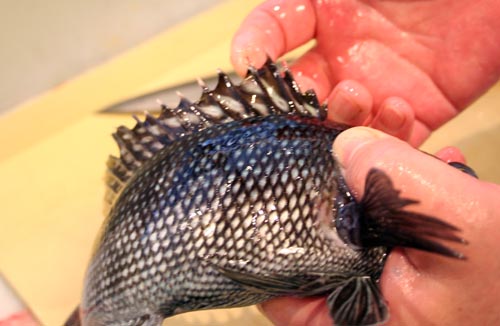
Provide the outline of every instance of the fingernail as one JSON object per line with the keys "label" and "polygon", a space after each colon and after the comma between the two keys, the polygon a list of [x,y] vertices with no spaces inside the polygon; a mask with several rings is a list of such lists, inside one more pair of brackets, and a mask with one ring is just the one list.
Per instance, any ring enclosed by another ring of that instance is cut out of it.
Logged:
{"label": "fingernail", "polygon": [[350,124],[348,123],[352,121],[361,113],[361,109],[355,102],[350,99],[348,95],[343,92],[342,90],[338,90],[332,97],[329,107],[335,120],[340,122]]}
{"label": "fingernail", "polygon": [[407,117],[408,112],[412,111],[411,105],[401,98],[395,97],[391,97],[386,99],[381,106],[379,111],[372,124],[372,127],[389,133],[395,135],[399,134],[408,122]]}
{"label": "fingernail", "polygon": [[386,106],[385,109],[385,113],[381,115],[380,123],[381,123],[385,131],[386,130],[397,130],[401,128],[403,126],[405,122],[405,118],[404,114],[399,111],[397,107],[398,106]]}
{"label": "fingernail", "polygon": [[377,130],[366,127],[354,127],[356,128],[351,128],[343,132],[338,136],[334,142],[333,147],[334,154],[339,161],[342,167],[348,166],[350,161],[355,155],[357,151],[367,144],[380,139],[389,137],[389,136]]}

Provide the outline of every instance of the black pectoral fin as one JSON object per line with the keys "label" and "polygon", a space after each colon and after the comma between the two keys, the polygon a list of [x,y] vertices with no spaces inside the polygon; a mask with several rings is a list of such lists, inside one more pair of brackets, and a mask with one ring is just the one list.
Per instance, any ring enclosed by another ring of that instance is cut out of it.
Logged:
{"label": "black pectoral fin", "polygon": [[357,325],[362,326],[375,325],[379,325],[387,321],[389,315],[386,304],[378,287],[374,282],[372,278],[367,276],[353,278],[347,281],[343,284],[339,286],[328,296],[327,301],[328,306],[335,325]]}
{"label": "black pectoral fin", "polygon": [[454,226],[435,217],[403,210],[407,205],[418,203],[418,201],[400,197],[400,192],[394,188],[390,179],[383,171],[376,169],[371,169],[368,174],[366,180],[365,193],[360,203],[351,209],[351,215],[359,214],[359,233],[351,236],[354,243],[362,247],[374,247],[378,246],[395,247],[405,247],[418,249],[450,257],[465,259],[464,255],[442,244],[442,240],[465,244],[467,242],[456,234],[461,231]]}

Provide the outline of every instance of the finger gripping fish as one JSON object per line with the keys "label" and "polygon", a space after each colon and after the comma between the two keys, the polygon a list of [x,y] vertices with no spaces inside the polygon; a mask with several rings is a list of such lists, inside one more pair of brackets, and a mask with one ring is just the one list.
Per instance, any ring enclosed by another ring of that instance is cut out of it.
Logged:
{"label": "finger gripping fish", "polygon": [[86,276],[82,303],[68,324],[99,325],[160,325],[163,319],[176,314],[195,310],[253,305],[277,296],[325,296],[334,322],[339,325],[375,325],[388,320],[388,309],[377,285],[389,250],[396,246],[414,248],[450,257],[463,258],[462,254],[444,245],[443,241],[462,242],[455,227],[436,218],[408,211],[405,207],[418,202],[401,197],[386,174],[375,168],[367,174],[364,195],[359,201],[353,196],[341,174],[332,149],[332,141],[347,127],[327,122],[325,107],[320,106],[313,92],[301,93],[288,70],[281,72],[270,60],[260,70],[250,68],[246,78],[237,86],[221,71],[218,84],[212,91],[205,86],[201,98],[194,104],[183,98],[177,108],[164,107],[158,118],[148,115],[133,128],[119,127],[114,137],[120,149],[120,157],[109,157],[107,178],[108,190],[106,198],[109,210]]}

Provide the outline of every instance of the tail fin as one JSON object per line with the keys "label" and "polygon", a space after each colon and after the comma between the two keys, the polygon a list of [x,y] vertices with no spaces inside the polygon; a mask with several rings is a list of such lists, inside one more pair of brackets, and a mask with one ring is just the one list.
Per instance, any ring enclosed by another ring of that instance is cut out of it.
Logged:
{"label": "tail fin", "polygon": [[459,259],[466,259],[463,254],[440,243],[442,240],[466,244],[466,241],[456,235],[460,230],[454,226],[437,218],[404,210],[406,206],[418,203],[418,201],[400,197],[400,192],[394,188],[390,179],[383,171],[376,169],[371,169],[366,178],[364,195],[359,203],[353,202],[344,206],[340,212],[340,216],[337,220],[337,230],[343,240],[355,246],[366,248],[379,246],[392,247],[408,247]]}
{"label": "tail fin", "polygon": [[82,326],[79,312],[79,307],[77,306],[68,318],[64,324],[64,326]]}

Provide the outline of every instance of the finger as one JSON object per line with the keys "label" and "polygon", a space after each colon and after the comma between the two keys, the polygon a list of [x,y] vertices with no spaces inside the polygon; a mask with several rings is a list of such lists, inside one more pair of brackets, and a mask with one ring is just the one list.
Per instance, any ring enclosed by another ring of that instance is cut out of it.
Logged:
{"label": "finger", "polygon": [[296,298],[288,297],[286,298],[279,298],[270,300],[265,302],[260,305],[260,309],[274,325],[279,326],[329,326],[334,324],[329,314],[325,298]]}
{"label": "finger", "polygon": [[483,183],[431,156],[414,149],[409,144],[376,130],[364,127],[358,127],[346,130],[338,136],[334,143],[334,150],[344,171],[347,182],[356,193],[362,194],[365,176],[370,168],[376,167],[386,172],[391,178],[402,197],[415,199],[420,201],[418,205],[412,205],[409,210],[437,217],[454,225],[462,230],[460,235],[469,241],[469,246],[452,247],[464,253],[471,260],[457,261],[415,250],[397,248],[389,254],[381,279],[381,286],[384,296],[388,302],[391,315],[390,325],[429,324],[439,319],[443,325],[450,325],[458,320],[470,320],[469,314],[461,305],[460,293],[477,294],[484,292],[483,282],[472,282],[470,277],[480,269],[486,285],[494,282],[490,277],[494,268],[487,262],[493,258],[489,251],[498,246],[498,239],[488,231],[496,221],[485,217],[496,203],[494,197],[500,192],[497,186]]}
{"label": "finger", "polygon": [[430,127],[420,121],[416,120],[415,121],[413,127],[412,132],[407,142],[413,146],[416,147],[420,146],[428,137],[431,134],[432,130]]}
{"label": "finger", "polygon": [[317,50],[317,48],[313,48],[307,52],[293,63],[290,68],[294,77],[299,84],[302,91],[305,91],[312,88],[315,91],[320,103],[324,101],[331,92],[333,87],[330,74],[329,66],[322,55]]}
{"label": "finger", "polygon": [[328,119],[351,126],[362,125],[371,113],[373,100],[369,91],[361,84],[353,80],[346,80],[337,84],[328,98]]}
{"label": "finger", "polygon": [[401,139],[405,141],[409,139],[412,133],[415,120],[414,111],[410,104],[400,97],[389,97],[382,102],[379,109],[370,126],[374,128]]}
{"label": "finger", "polygon": [[[467,238],[466,226],[469,222],[464,216],[473,213],[467,203],[474,199],[468,191],[464,192],[464,189],[473,190],[477,185],[476,180],[432,156],[415,149],[408,144],[389,135],[370,128],[359,127],[347,130],[339,135],[334,143],[334,150],[345,173],[346,180],[358,194],[362,194],[365,177],[371,168],[376,167],[386,172],[392,179],[396,188],[401,190],[401,197],[416,199],[420,201],[419,205],[415,205],[411,210],[434,216],[455,225],[465,231],[461,236]],[[427,254],[424,258],[430,261],[437,260],[443,260],[444,258]],[[468,247],[460,247],[458,251],[463,251],[467,255]],[[474,192],[473,197],[478,196]]]}
{"label": "finger", "polygon": [[[379,42],[372,40],[357,41],[354,45],[347,47],[339,52],[324,52],[327,59],[331,66],[332,75],[340,79],[355,79],[369,89],[373,97],[375,107],[380,107],[384,100],[392,96],[396,96],[406,99],[415,111],[415,118],[422,123],[414,128],[411,139],[412,143],[420,142],[430,135],[428,130],[434,130],[447,121],[457,113],[454,107],[443,94],[426,72],[421,70],[408,61],[403,59],[396,53]],[[344,50],[348,55],[340,54]],[[339,56],[344,59],[338,61]],[[325,47],[325,42],[321,45]]]}
{"label": "finger", "polygon": [[36,326],[43,325],[37,319],[19,296],[4,277],[1,273],[0,276],[0,326],[13,326],[17,325],[30,326]]}
{"label": "finger", "polygon": [[244,21],[234,36],[231,47],[231,60],[238,74],[244,75],[249,62],[257,68],[262,66],[268,56],[275,60],[285,53],[305,43],[314,37],[316,19],[314,7],[309,1],[299,0],[273,0],[264,2],[252,11]]}
{"label": "finger", "polygon": [[447,163],[453,162],[457,162],[465,164],[466,160],[464,154],[457,148],[452,146],[448,146],[443,148],[437,152],[436,152],[435,156],[443,161]]}
{"label": "finger", "polygon": [[[355,190],[362,193],[365,178],[369,169],[376,167],[382,169],[392,177],[397,187],[401,188],[402,196],[427,200],[419,206],[428,210],[433,215],[440,212],[444,207],[448,208],[450,202],[458,202],[466,200],[463,190],[464,183],[470,182],[471,178],[463,173],[449,166],[444,162],[415,149],[408,144],[389,135],[374,129],[363,127],[355,127],[345,131],[338,136],[333,145],[335,153],[341,166],[345,171],[345,177]],[[448,195],[447,202],[443,203],[441,197],[428,195],[440,191]],[[434,211],[434,206],[440,206],[440,211]],[[458,224],[463,221],[449,221]],[[450,216],[444,216],[443,219],[450,218]]]}

